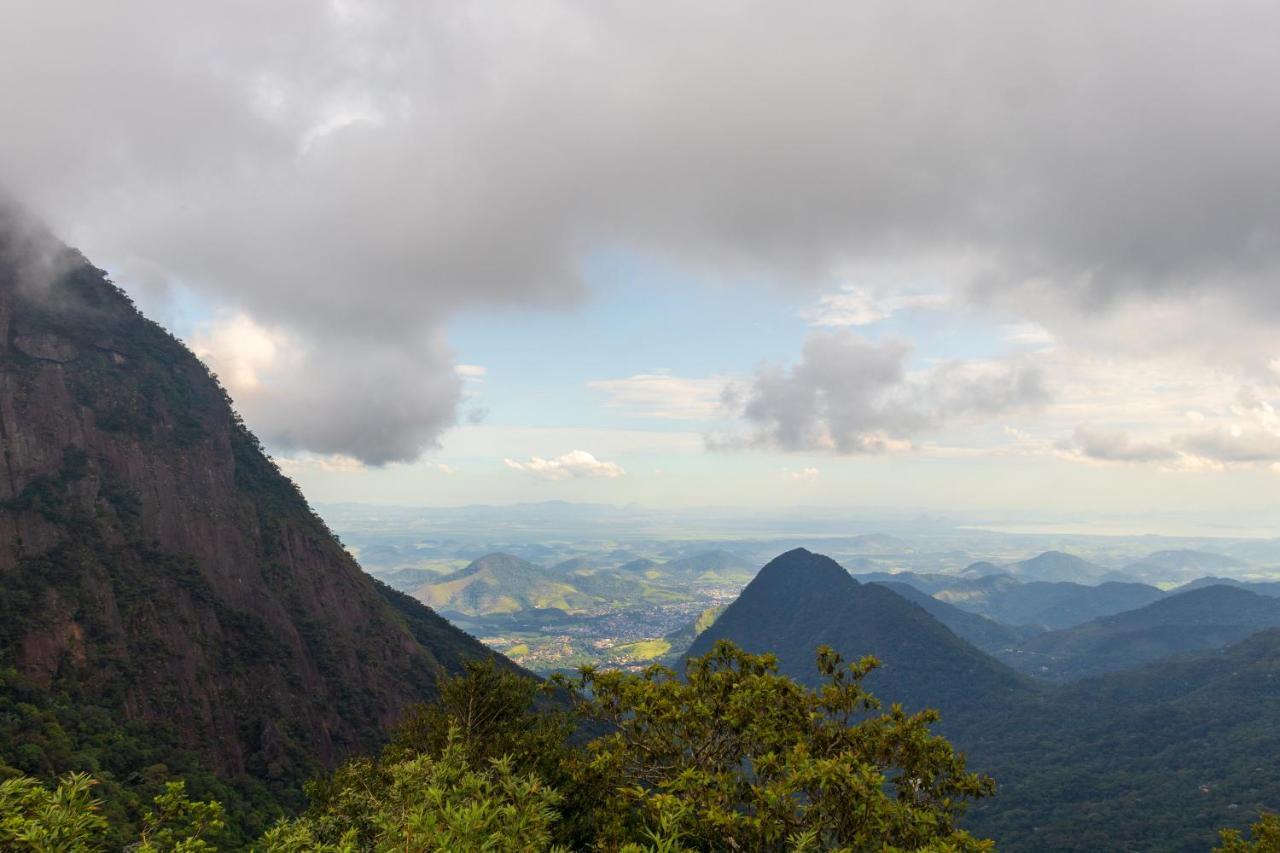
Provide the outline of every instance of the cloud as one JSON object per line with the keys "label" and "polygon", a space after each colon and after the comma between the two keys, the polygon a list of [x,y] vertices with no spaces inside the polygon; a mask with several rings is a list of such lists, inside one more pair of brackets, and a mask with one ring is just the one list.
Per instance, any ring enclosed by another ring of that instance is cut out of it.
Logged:
{"label": "cloud", "polygon": [[1006,324],[1003,329],[1002,340],[1010,343],[1029,346],[1047,346],[1055,343],[1055,338],[1051,332],[1038,323],[1027,322],[1023,323]]}
{"label": "cloud", "polygon": [[262,327],[246,314],[240,313],[212,323],[198,330],[188,343],[194,354],[205,362],[218,376],[231,394],[243,397],[260,389],[264,381],[264,374],[278,367],[292,345],[284,331]]}
{"label": "cloud", "polygon": [[275,461],[285,473],[294,476],[309,472],[319,472],[331,474],[354,474],[366,471],[366,466],[358,459],[339,454],[325,456],[312,454],[304,454],[297,457],[276,457]]}
{"label": "cloud", "polygon": [[870,289],[849,285],[838,292],[822,296],[815,305],[800,312],[800,317],[813,325],[823,327],[864,326],[874,324],[890,317],[899,311],[922,308],[937,308],[946,303],[947,295],[939,293],[907,293],[901,292],[879,293]]}
{"label": "cloud", "polygon": [[[422,337],[379,342],[352,340],[337,335],[321,340],[301,339],[282,330],[260,325],[241,313],[214,322],[193,336],[191,346],[226,385],[241,413],[267,443],[285,450],[347,456],[374,466],[415,459],[424,448],[437,446],[440,429],[455,422],[457,404],[461,398],[461,381],[450,367],[448,351],[442,340]],[[405,364],[417,365],[421,374],[411,377],[404,373]]]}
{"label": "cloud", "polygon": [[551,459],[546,459],[535,456],[526,462],[504,459],[505,466],[510,469],[527,473],[548,480],[562,480],[572,478],[600,478],[613,479],[624,475],[625,471],[616,462],[598,460],[590,453],[580,450],[574,450]]}
{"label": "cloud", "polygon": [[1166,443],[1137,441],[1125,432],[1101,430],[1081,425],[1075,430],[1072,441],[1064,445],[1063,449],[1074,450],[1088,458],[1101,461],[1136,462],[1161,462],[1176,459],[1179,452]]}
{"label": "cloud", "polygon": [[795,481],[808,482],[816,481],[820,475],[819,469],[812,467],[807,467],[802,469],[789,471],[788,474],[789,478]]}
{"label": "cloud", "polygon": [[1228,467],[1248,467],[1280,463],[1280,418],[1271,402],[1255,387],[1243,386],[1237,390],[1234,400],[1221,411],[1207,415],[1200,411],[1188,412],[1186,420],[1197,426],[1195,430],[1173,432],[1164,437],[1139,440],[1122,431],[1099,430],[1086,426],[1077,427],[1070,441],[1062,442],[1057,449],[1078,458],[1103,461],[1144,463],[1151,462],[1161,463],[1163,467],[1185,470],[1222,469]]}
{"label": "cloud", "polygon": [[672,420],[706,420],[725,415],[722,394],[726,381],[723,377],[697,378],[678,377],[663,373],[635,375],[620,379],[590,381],[586,384],[589,389],[607,395],[606,405],[638,416]]}
{"label": "cloud", "polygon": [[1180,445],[1189,453],[1221,463],[1255,463],[1280,461],[1280,433],[1257,427],[1244,429],[1238,428],[1218,428],[1185,435],[1179,438]]}
{"label": "cloud", "polygon": [[[1139,304],[1223,303],[1225,324],[1188,314],[1199,335],[1255,341],[1280,310],[1280,200],[1269,180],[1280,133],[1280,53],[1273,43],[1280,7],[1263,3],[1138,2],[1081,6],[1044,0],[997,0],[975,11],[892,2],[601,3],[441,4],[396,0],[359,4],[282,0],[268,4],[9,0],[0,34],[0,179],[124,283],[175,281],[296,341],[301,394],[281,379],[251,409],[256,429],[306,420],[368,421],[372,395],[352,391],[371,381],[395,403],[377,434],[360,435],[352,423],[294,429],[291,439],[315,450],[340,448],[371,461],[411,458],[455,422],[459,395],[441,330],[454,311],[494,305],[564,305],[582,297],[579,259],[590,247],[619,245],[694,266],[765,274],[787,284],[872,279],[865,272],[891,270],[899,281],[954,280],[979,303],[1085,337],[1095,318]],[[858,322],[878,313],[853,301],[828,305],[830,322]],[[1160,333],[1125,323],[1122,335],[1098,334],[1093,340],[1139,344]],[[1200,346],[1197,337],[1170,334],[1173,347]]]}
{"label": "cloud", "polygon": [[1039,406],[1049,399],[1039,370],[1030,365],[956,361],[909,373],[905,365],[911,349],[904,343],[892,341],[877,345],[844,330],[833,333],[815,333],[806,341],[801,362],[789,368],[762,367],[747,387],[734,389],[728,395],[741,401],[741,415],[751,430],[746,443],[792,451],[827,450],[842,453],[875,453],[908,448],[911,436],[966,419],[984,419]]}

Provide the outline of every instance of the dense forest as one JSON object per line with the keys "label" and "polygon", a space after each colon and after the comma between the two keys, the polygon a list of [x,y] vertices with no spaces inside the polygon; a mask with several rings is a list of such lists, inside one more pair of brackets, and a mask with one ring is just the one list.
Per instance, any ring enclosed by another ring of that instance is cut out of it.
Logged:
{"label": "dense forest", "polygon": [[[269,816],[269,804],[215,798],[238,792],[200,778],[166,779],[164,766],[152,765],[153,778],[113,776],[139,757],[116,753],[147,749],[134,735],[107,727],[66,735],[54,709],[42,721],[44,747],[51,752],[42,773],[20,773],[6,753],[0,792],[0,844],[6,849],[87,850],[133,844],[140,850],[445,850],[877,850],[983,851],[994,847],[956,827],[967,802],[993,793],[993,780],[967,770],[964,758],[930,730],[938,715],[882,708],[861,684],[877,663],[870,658],[848,665],[827,648],[817,653],[822,687],[809,689],[778,673],[776,660],[722,644],[687,665],[682,677],[657,665],[641,675],[583,669],[578,676],[540,683],[488,661],[469,664],[466,673],[443,682],[438,700],[411,710],[379,757],[356,758],[308,784],[305,811],[273,822],[252,840],[235,814],[246,807]],[[52,787],[50,770],[55,759],[63,768],[80,765]],[[24,735],[22,753],[41,752],[40,739]],[[54,740],[82,741],[78,750]],[[41,714],[18,705],[16,714]]]}
{"label": "dense forest", "polygon": [[[469,663],[464,674],[445,679],[436,700],[411,708],[379,755],[355,758],[307,783],[305,803],[253,780],[218,780],[159,727],[121,726],[104,713],[55,704],[8,673],[0,706],[0,848],[17,850],[260,851],[534,851],[869,850],[955,852],[996,850],[996,843],[964,830],[966,810],[997,801],[999,786],[936,732],[938,713],[883,706],[863,685],[880,664],[871,657],[847,665],[829,648],[819,649],[815,667],[822,677],[808,688],[780,673],[773,655],[752,655],[723,640],[679,674],[656,665],[639,675],[591,669],[542,683],[489,660]],[[1091,811],[1083,824],[1071,778],[1066,787],[1024,809],[991,812],[979,825],[1023,839],[1017,846],[1026,849],[1110,849],[1119,838],[1108,834],[1132,807],[1120,800],[1113,815]],[[1094,785],[1118,791],[1133,791],[1136,782],[1107,774],[1105,766],[1116,749],[1152,748],[1153,776],[1166,757],[1153,743],[1106,743],[1100,733],[1080,730],[1106,721],[1065,721],[1046,707],[1043,728],[1022,727],[1003,749],[1028,750],[1035,738],[1038,767],[1050,766],[1085,735],[1099,736]],[[1261,813],[1249,831],[1219,831],[1221,853],[1274,853],[1280,849],[1280,818]],[[1184,824],[1157,806],[1126,838],[1127,849],[1177,849]],[[1248,762],[1256,741],[1223,748],[1224,762]],[[1160,779],[1143,778],[1141,789],[1159,800],[1165,789]],[[1139,678],[1131,689],[1131,700],[1160,688]]]}

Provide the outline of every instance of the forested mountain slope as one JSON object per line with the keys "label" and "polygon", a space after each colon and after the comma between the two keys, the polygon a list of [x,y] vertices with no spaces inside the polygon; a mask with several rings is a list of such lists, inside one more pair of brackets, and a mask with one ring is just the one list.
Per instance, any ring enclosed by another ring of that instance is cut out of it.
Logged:
{"label": "forested mountain slope", "polygon": [[458,670],[464,659],[490,653],[437,615],[366,576],[240,422],[214,377],[180,342],[141,315],[100,270],[13,211],[0,211],[0,432],[4,453],[0,490],[0,656],[27,685],[102,708],[120,721],[160,721],[171,725],[188,747],[224,772],[287,778],[376,744],[404,706],[432,694],[438,672]]}
{"label": "forested mountain slope", "polygon": [[1017,649],[1003,649],[998,657],[1021,671],[1050,680],[1067,681],[1138,666],[1181,652],[1222,648],[1265,629],[1280,626],[1280,599],[1225,585],[1198,588],[1164,598],[1142,608],[1108,616],[1084,624],[1030,638]]}
{"label": "forested mountain slope", "polygon": [[693,657],[705,653],[720,639],[728,639],[751,652],[775,652],[784,672],[805,683],[816,683],[815,650],[825,644],[851,659],[874,654],[884,666],[866,680],[871,692],[910,707],[938,707],[957,713],[1033,689],[1019,675],[965,642],[918,606],[879,584],[860,584],[833,560],[800,548],[779,556],[765,566],[712,626],[698,636],[687,653]]}

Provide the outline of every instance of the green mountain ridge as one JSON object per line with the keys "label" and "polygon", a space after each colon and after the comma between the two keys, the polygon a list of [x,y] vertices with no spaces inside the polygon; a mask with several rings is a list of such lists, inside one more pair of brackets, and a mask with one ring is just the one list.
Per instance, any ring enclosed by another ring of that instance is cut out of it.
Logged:
{"label": "green mountain ridge", "polygon": [[989,654],[1020,648],[1029,640],[1043,633],[1043,629],[1036,626],[1008,626],[987,617],[967,611],[926,594],[910,584],[887,581],[875,582],[892,590],[903,598],[919,606],[958,636]]}
{"label": "green mountain ridge", "polygon": [[1067,681],[1130,668],[1184,652],[1226,647],[1260,631],[1280,626],[1280,600],[1230,586],[1206,586],[1167,597],[1137,609],[1115,614],[1070,628],[1038,635],[998,657],[1023,672],[1056,681]]}

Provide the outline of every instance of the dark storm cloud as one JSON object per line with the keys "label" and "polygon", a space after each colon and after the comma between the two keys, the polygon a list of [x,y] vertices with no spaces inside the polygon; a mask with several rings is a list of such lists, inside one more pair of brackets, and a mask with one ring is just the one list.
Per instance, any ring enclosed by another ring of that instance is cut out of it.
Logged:
{"label": "dark storm cloud", "polygon": [[[396,407],[368,400],[389,430],[363,458],[409,458],[456,418],[447,356],[387,368],[378,352],[387,340],[426,341],[458,307],[512,302],[558,304],[581,296],[576,263],[584,248],[604,243],[811,285],[865,266],[900,268],[905,276],[963,276],[976,297],[1026,309],[1062,297],[1086,314],[1130,296],[1173,298],[1215,293],[1258,313],[1280,309],[1280,199],[1273,167],[1280,140],[1280,7],[1264,2],[1077,4],[1040,2],[920,3],[497,3],[347,2],[99,3],[11,0],[0,14],[0,176],[68,237],[113,270],[182,281],[242,307],[263,323],[286,327],[318,354],[337,335],[350,362],[373,361],[388,401],[442,388],[439,405]],[[326,381],[318,361],[297,368],[315,384],[305,401],[321,419],[350,407],[349,384]],[[339,447],[369,440],[355,423],[315,445]]]}

